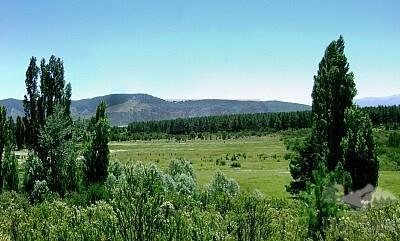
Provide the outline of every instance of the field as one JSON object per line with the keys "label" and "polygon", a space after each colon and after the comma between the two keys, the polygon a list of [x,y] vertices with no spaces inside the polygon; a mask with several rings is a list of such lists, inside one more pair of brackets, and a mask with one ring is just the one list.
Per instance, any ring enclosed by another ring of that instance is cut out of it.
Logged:
{"label": "field", "polygon": [[[228,176],[234,178],[239,184],[242,191],[257,189],[268,197],[290,197],[284,187],[290,182],[291,178],[288,168],[289,161],[284,158],[286,150],[280,134],[275,134],[263,137],[252,137],[235,140],[236,139],[224,140],[189,140],[180,142],[165,140],[122,142],[114,142],[110,144],[111,155],[111,159],[125,162],[140,161],[145,163],[152,162],[164,170],[168,167],[170,160],[180,158],[184,158],[191,161],[196,172],[198,182],[202,185],[208,184],[216,170],[220,169]],[[379,181],[380,190],[387,191],[398,197],[400,196],[400,172],[394,171],[381,171]],[[240,163],[240,167],[231,167],[231,163]]]}

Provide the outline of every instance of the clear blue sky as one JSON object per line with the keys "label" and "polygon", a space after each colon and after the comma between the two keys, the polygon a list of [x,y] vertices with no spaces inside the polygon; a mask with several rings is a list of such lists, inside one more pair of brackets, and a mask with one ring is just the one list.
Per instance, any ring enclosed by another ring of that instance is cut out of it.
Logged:
{"label": "clear blue sky", "polygon": [[400,94],[400,1],[337,0],[333,1],[309,0],[302,1],[236,0],[200,0],[196,1],[180,0],[106,0],[33,1],[1,0],[0,8],[0,99],[11,97],[21,99],[25,92],[25,71],[31,56],[48,58],[52,53],[62,58],[66,69],[66,80],[72,83],[74,99],[113,93],[148,93],[162,98],[185,99],[214,98],[237,99],[276,99],[310,104],[313,78],[327,44],[342,34],[346,42],[346,51],[352,70],[355,74],[359,97]]}

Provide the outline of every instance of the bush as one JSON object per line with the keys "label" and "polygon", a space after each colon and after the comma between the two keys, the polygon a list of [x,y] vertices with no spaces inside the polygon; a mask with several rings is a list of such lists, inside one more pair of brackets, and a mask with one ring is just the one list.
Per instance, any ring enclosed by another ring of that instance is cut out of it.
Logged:
{"label": "bush", "polygon": [[11,149],[7,148],[5,152],[3,166],[2,170],[3,174],[3,181],[4,189],[8,191],[18,191],[19,178],[18,177],[18,162],[16,157],[12,152],[11,154]]}
{"label": "bush", "polygon": [[38,202],[42,202],[46,200],[50,197],[50,191],[46,181],[44,180],[42,181],[35,181],[33,190],[30,196],[31,200],[35,203]]}
{"label": "bush", "polygon": [[25,163],[24,186],[25,191],[29,194],[33,191],[36,179],[37,180],[45,180],[45,175],[43,165],[41,160],[35,155],[31,153],[29,153],[27,159]]}
{"label": "bush", "polygon": [[208,186],[207,190],[211,196],[213,196],[221,194],[226,194],[230,196],[234,196],[238,194],[239,192],[239,186],[237,182],[234,179],[228,178],[220,171],[217,171],[214,176],[212,180],[210,185]]}
{"label": "bush", "polygon": [[233,161],[230,166],[233,168],[240,168],[241,167],[241,163],[238,161]]}

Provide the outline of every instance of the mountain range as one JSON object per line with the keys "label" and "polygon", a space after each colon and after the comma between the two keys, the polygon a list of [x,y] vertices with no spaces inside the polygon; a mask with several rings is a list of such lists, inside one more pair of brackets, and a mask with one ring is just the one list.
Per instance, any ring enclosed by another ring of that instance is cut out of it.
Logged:
{"label": "mountain range", "polygon": [[[301,104],[278,101],[249,101],[231,100],[211,99],[197,100],[169,101],[146,94],[110,94],[112,95],[101,96],[88,99],[77,100],[73,100],[71,104],[71,113],[74,118],[89,118],[94,115],[98,104],[103,100],[107,105],[107,111],[111,124],[121,126],[136,121],[159,120],[194,117],[233,114],[275,112],[285,112],[310,110],[310,106]],[[8,111],[8,115],[15,118],[19,115],[22,116],[24,112],[22,101],[14,99],[0,100],[0,105],[6,106]]]}
{"label": "mountain range", "polygon": [[359,106],[363,107],[368,106],[375,106],[384,105],[388,106],[395,105],[400,105],[400,95],[391,95],[393,96],[377,97],[371,97],[363,98],[356,100],[356,102]]}
{"label": "mountain range", "polygon": [[[71,112],[74,119],[81,118],[87,119],[94,115],[98,104],[103,100],[107,105],[107,111],[111,124],[121,126],[129,123],[135,121],[160,120],[182,118],[219,115],[251,113],[279,112],[302,111],[312,109],[307,105],[280,101],[232,100],[211,99],[197,100],[166,100],[146,94],[110,94],[112,95],[100,96],[87,99],[73,100],[71,104]],[[400,95],[393,96],[364,98],[355,100],[358,105],[363,106],[392,105],[400,105]],[[0,100],[0,105],[6,106],[8,111],[8,115],[14,118],[24,115],[23,105],[21,100],[11,99]]]}

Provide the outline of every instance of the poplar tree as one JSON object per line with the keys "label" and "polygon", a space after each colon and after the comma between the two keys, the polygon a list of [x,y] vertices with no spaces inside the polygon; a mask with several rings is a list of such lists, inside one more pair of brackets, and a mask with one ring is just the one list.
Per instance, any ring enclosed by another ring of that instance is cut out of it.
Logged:
{"label": "poplar tree", "polygon": [[[290,169],[293,179],[288,189],[291,193],[297,193],[305,188],[307,182],[315,183],[312,173],[321,163],[326,167],[327,172],[334,172],[338,166],[344,167],[344,171],[352,177],[352,182],[346,181],[345,185],[349,185],[353,182],[352,186],[344,188],[345,190],[363,187],[370,182],[375,185],[377,182],[378,165],[375,155],[375,147],[373,143],[372,128],[368,115],[363,114],[358,110],[353,108],[353,99],[356,93],[353,73],[349,71],[349,66],[344,51],[344,41],[341,35],[338,40],[331,42],[327,48],[319,66],[317,74],[314,78],[314,85],[312,95],[313,100],[312,107],[312,133],[298,153],[297,157],[292,160],[290,164]],[[362,118],[357,122],[355,119]]]}
{"label": "poplar tree", "polygon": [[326,166],[328,171],[333,171],[340,160],[342,156],[341,145],[342,140],[346,133],[345,118],[345,110],[353,105],[353,99],[356,95],[356,91],[353,73],[349,71],[349,64],[344,52],[344,41],[341,35],[338,40],[331,42],[327,48],[323,57],[319,65],[319,69],[316,76],[314,76],[314,85],[312,95],[313,101],[312,106],[313,138],[315,138],[315,143],[318,143],[316,152],[326,159]]}
{"label": "poplar tree", "polygon": [[2,164],[3,160],[2,159],[5,147],[6,147],[7,143],[6,144],[8,136],[7,135],[8,131],[7,130],[7,124],[6,109],[5,107],[0,105],[0,191],[2,190],[3,176]]}
{"label": "poplar tree", "polygon": [[19,115],[16,120],[16,134],[15,132],[16,137],[16,141],[17,149],[20,150],[22,149],[25,143],[25,126],[23,120]]}
{"label": "poplar tree", "polygon": [[[32,57],[26,73],[26,80],[25,80],[27,91],[23,103],[25,111],[24,124],[26,129],[25,134],[25,138],[28,149],[33,150],[34,154],[38,157],[43,170],[42,175],[52,191],[56,191],[62,194],[69,189],[77,189],[76,181],[70,182],[70,180],[76,180],[71,172],[76,172],[75,165],[76,158],[74,159],[75,148],[72,140],[73,136],[71,125],[72,125],[72,119],[70,115],[71,97],[71,85],[65,83],[63,61],[53,55],[48,60],[42,59],[38,67],[36,57]],[[28,190],[32,190],[31,184],[38,180],[24,180],[30,185],[26,185]],[[27,179],[36,175],[26,175]],[[64,178],[66,175],[70,175],[69,179]],[[40,85],[37,84],[40,78]]]}
{"label": "poplar tree", "polygon": [[367,114],[357,107],[347,108],[345,115],[345,122],[348,128],[347,133],[341,144],[343,151],[344,168],[350,175],[352,179],[351,190],[356,190],[364,188],[366,184],[371,184],[375,186],[378,184],[378,179],[379,163],[376,154],[375,148],[376,144],[375,145],[372,129],[372,124]]}
{"label": "poplar tree", "polygon": [[101,102],[96,111],[96,115],[91,119],[91,124],[90,131],[86,145],[86,149],[84,155],[86,163],[86,178],[87,184],[99,183],[103,183],[106,179],[108,174],[109,156],[109,149],[108,145],[110,132],[110,126],[108,118],[105,112],[106,110],[106,104],[103,102]]}

